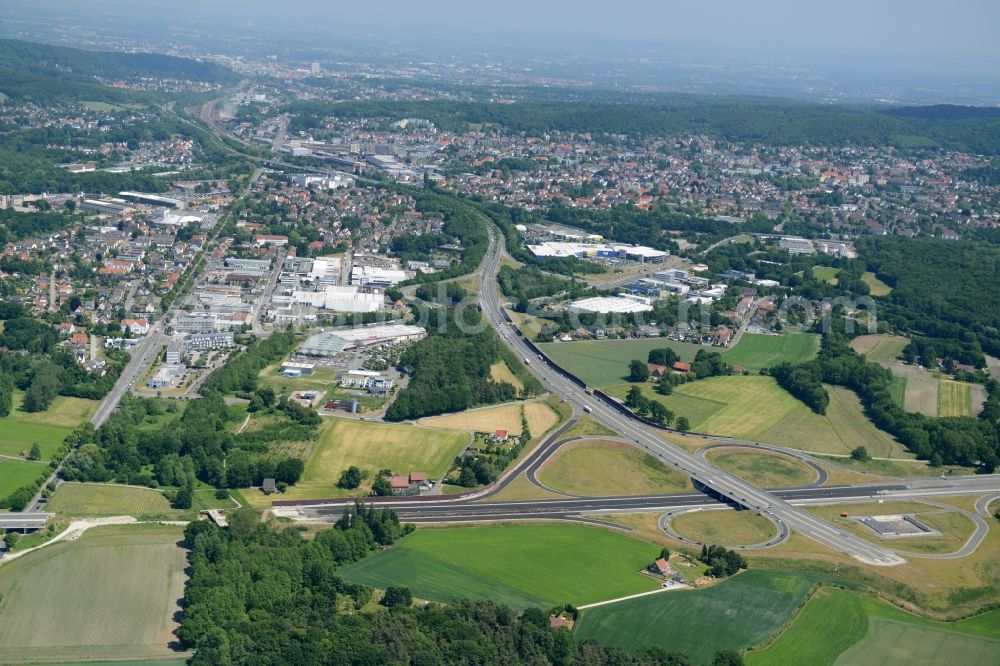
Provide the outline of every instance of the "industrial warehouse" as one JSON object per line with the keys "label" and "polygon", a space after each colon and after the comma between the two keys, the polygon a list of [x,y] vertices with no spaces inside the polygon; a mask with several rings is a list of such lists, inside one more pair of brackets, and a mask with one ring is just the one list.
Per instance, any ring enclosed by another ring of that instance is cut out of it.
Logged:
{"label": "industrial warehouse", "polygon": [[390,324],[355,328],[337,329],[316,334],[307,339],[297,352],[301,355],[320,357],[334,356],[346,352],[352,352],[383,345],[420,340],[426,336],[426,330],[418,326],[398,324]]}

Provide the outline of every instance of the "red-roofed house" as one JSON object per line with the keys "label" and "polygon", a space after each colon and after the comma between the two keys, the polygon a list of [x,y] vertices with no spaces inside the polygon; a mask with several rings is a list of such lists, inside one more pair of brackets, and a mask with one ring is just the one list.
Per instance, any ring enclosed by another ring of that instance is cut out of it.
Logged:
{"label": "red-roofed house", "polygon": [[390,486],[394,492],[404,491],[409,489],[410,485],[409,477],[399,474],[389,477]]}
{"label": "red-roofed house", "polygon": [[690,363],[685,362],[681,361],[676,361],[672,367],[673,370],[680,373],[686,373],[690,371],[691,367]]}
{"label": "red-roofed house", "polygon": [[647,363],[647,367],[652,377],[658,378],[664,375],[668,370],[667,366],[659,364],[651,363]]}
{"label": "red-roofed house", "polygon": [[653,573],[664,575],[668,573],[672,569],[666,559],[661,557],[648,566],[648,570]]}
{"label": "red-roofed house", "polygon": [[503,442],[507,441],[508,435],[508,431],[498,429],[491,435],[490,440],[496,442]]}

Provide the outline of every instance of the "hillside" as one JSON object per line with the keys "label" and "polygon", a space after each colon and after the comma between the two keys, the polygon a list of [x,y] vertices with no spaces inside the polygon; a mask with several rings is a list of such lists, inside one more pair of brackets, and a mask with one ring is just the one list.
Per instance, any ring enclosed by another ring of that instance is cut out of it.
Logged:
{"label": "hillside", "polygon": [[102,87],[99,81],[122,80],[149,77],[217,83],[227,83],[236,80],[237,75],[226,67],[190,59],[149,53],[100,52],[8,39],[0,39],[0,92],[15,100],[45,103],[73,98],[103,101],[121,100],[123,92]]}

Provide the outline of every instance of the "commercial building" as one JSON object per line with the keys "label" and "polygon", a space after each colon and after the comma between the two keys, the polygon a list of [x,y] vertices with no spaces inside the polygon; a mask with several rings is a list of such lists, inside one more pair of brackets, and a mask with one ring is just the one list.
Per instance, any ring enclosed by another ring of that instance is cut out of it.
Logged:
{"label": "commercial building", "polygon": [[123,191],[118,193],[119,197],[139,203],[154,206],[163,206],[169,208],[184,208],[185,202],[181,200],[163,196],[152,194],[130,191]]}
{"label": "commercial building", "polygon": [[186,351],[194,351],[215,350],[229,348],[235,345],[233,332],[225,331],[227,332],[203,333],[197,333],[186,336],[183,341],[184,347]]}
{"label": "commercial building", "polygon": [[385,288],[394,286],[407,279],[407,275],[405,271],[396,269],[388,269],[370,266],[353,266],[351,273],[351,284],[364,288]]}
{"label": "commercial building", "polygon": [[816,250],[812,242],[808,239],[791,237],[784,237],[779,240],[779,247],[791,254],[803,254],[808,255],[815,254]]}
{"label": "commercial building", "polygon": [[166,348],[165,359],[166,364],[171,365],[176,365],[180,364],[184,346],[183,339],[179,336],[173,336],[169,341]]}
{"label": "commercial building", "polygon": [[224,262],[224,266],[229,269],[251,274],[258,273],[262,275],[267,275],[270,271],[272,261],[268,260],[232,257],[227,257]]}
{"label": "commercial building", "polygon": [[653,309],[646,298],[629,294],[615,297],[593,297],[572,302],[567,308],[568,312],[591,313],[628,313],[647,312]]}
{"label": "commercial building", "polygon": [[135,208],[130,203],[122,199],[108,198],[98,200],[92,199],[85,199],[81,202],[80,207],[82,211],[110,215],[116,215],[130,213],[135,213]]}
{"label": "commercial building", "polygon": [[391,387],[392,381],[383,378],[379,372],[363,370],[353,370],[348,372],[340,379],[340,386],[343,388],[349,388],[369,390],[376,383],[384,384],[387,381]]}
{"label": "commercial building", "polygon": [[285,376],[300,376],[313,374],[315,367],[315,363],[293,362],[290,361],[282,363],[281,368],[282,374]]}
{"label": "commercial building", "polygon": [[163,365],[158,370],[154,376],[148,382],[149,388],[158,389],[165,389],[172,388],[186,371],[186,367],[179,365]]}
{"label": "commercial building", "polygon": [[641,263],[650,262],[661,262],[669,256],[669,252],[658,250],[644,246],[616,245],[595,243],[546,241],[541,243],[528,245],[527,249],[536,257],[574,257],[583,259],[590,258],[621,258]]}
{"label": "commercial building", "polygon": [[309,356],[333,356],[341,353],[389,344],[418,340],[426,336],[426,330],[422,327],[410,325],[390,324],[385,325],[340,329],[319,333],[310,337],[300,348],[298,353]]}
{"label": "commercial building", "polygon": [[298,289],[292,290],[290,294],[276,294],[272,299],[272,304],[279,307],[284,307],[296,305],[305,305],[321,309],[343,312],[376,312],[384,306],[384,295],[377,293],[364,293],[356,286],[346,286],[328,285],[319,291],[310,291]]}

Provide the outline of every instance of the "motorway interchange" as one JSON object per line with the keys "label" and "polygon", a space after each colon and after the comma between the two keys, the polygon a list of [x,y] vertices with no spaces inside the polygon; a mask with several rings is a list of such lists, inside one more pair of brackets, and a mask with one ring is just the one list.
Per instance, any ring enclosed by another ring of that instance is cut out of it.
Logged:
{"label": "motorway interchange", "polygon": [[[659,430],[609,404],[606,397],[593,395],[556,368],[509,324],[495,280],[503,253],[503,237],[490,226],[490,250],[480,269],[480,304],[484,314],[506,344],[523,359],[549,392],[560,396],[573,408],[574,416],[492,486],[478,491],[445,499],[435,496],[378,499],[380,505],[392,506],[402,519],[413,522],[473,522],[539,519],[559,519],[601,523],[600,514],[662,511],[666,514],[687,510],[718,508],[720,503],[760,512],[778,526],[778,538],[754,547],[769,547],[781,542],[793,531],[866,564],[877,566],[897,566],[907,561],[896,552],[849,533],[801,508],[802,504],[882,498],[910,498],[927,496],[987,493],[1000,496],[1000,475],[904,480],[890,485],[822,486],[817,483],[803,488],[765,491],[662,439]],[[640,448],[688,476],[704,492],[620,497],[579,497],[490,503],[489,499],[523,471],[535,483],[533,474],[558,447],[570,441],[560,437],[583,412],[619,434],[622,441]],[[275,503],[276,511],[284,515],[316,519],[339,515],[347,500]],[[731,441],[728,445],[757,446],[753,442]],[[971,538],[964,551],[977,545]],[[802,459],[808,458],[799,452],[793,454]]]}

